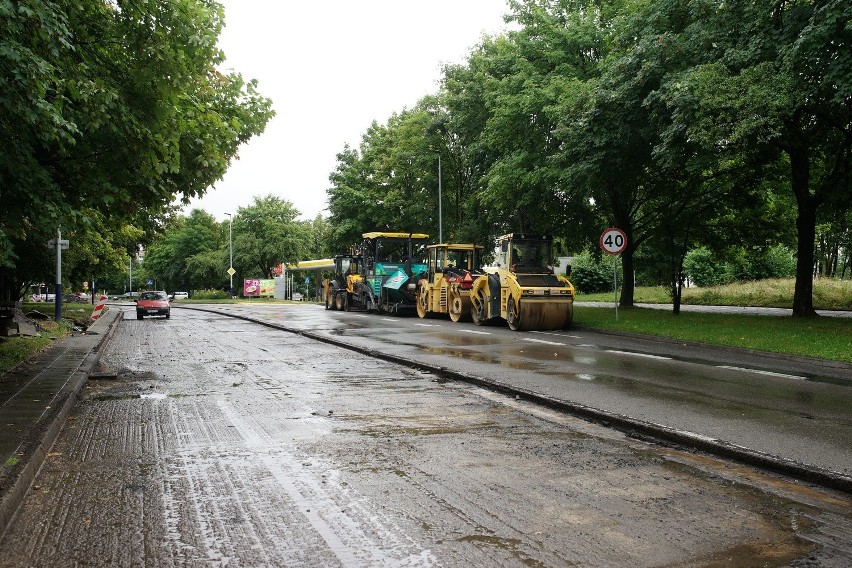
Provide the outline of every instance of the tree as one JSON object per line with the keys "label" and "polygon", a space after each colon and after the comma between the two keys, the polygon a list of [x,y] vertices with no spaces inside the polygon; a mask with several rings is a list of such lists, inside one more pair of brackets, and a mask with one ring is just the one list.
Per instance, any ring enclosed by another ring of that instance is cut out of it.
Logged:
{"label": "tree", "polygon": [[275,267],[279,264],[292,264],[304,259],[310,245],[310,231],[301,223],[297,221],[300,212],[289,202],[273,195],[262,197],[255,197],[253,205],[239,208],[233,220],[233,244],[235,269],[246,277],[255,277],[272,278]]}
{"label": "tree", "polygon": [[257,94],[255,82],[245,82],[239,74],[223,74],[215,69],[224,59],[216,43],[223,24],[223,7],[214,1],[129,2],[0,0],[0,128],[4,147],[0,155],[0,195],[5,205],[0,214],[0,295],[13,296],[17,265],[27,252],[42,244],[58,225],[83,227],[87,209],[109,216],[114,221],[133,222],[142,210],[155,216],[168,209],[177,196],[184,200],[203,194],[212,183],[221,178],[242,143],[261,132],[272,114],[271,102]]}
{"label": "tree", "polygon": [[713,48],[712,56],[692,66],[679,77],[675,97],[677,124],[691,138],[715,150],[723,159],[733,155],[748,156],[758,164],[783,160],[789,166],[788,183],[796,200],[797,264],[793,311],[796,316],[813,316],[813,289],[814,251],[818,213],[828,203],[849,202],[852,165],[852,29],[848,24],[852,17],[852,6],[842,0],[809,2],[799,1],[760,0],[752,3],[713,5],[702,22],[703,35]]}
{"label": "tree", "polygon": [[189,215],[174,218],[159,237],[147,248],[144,264],[148,273],[166,288],[188,290],[212,288],[219,288],[226,278],[227,260],[227,243],[223,238],[222,225],[203,209],[193,209]]}

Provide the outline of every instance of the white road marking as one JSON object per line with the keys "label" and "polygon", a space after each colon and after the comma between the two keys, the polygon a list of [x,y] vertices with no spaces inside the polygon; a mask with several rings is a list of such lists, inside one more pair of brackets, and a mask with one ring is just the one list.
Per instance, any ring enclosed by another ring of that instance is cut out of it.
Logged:
{"label": "white road marking", "polygon": [[808,380],[807,377],[800,376],[781,373],[754,369],[745,368],[733,366],[720,365],[718,368],[740,371],[749,372],[763,375],[800,380]]}
{"label": "white road marking", "polygon": [[[314,530],[325,542],[343,566],[404,566],[429,567],[435,564],[436,560],[429,549],[422,549],[408,557],[404,556],[408,543],[400,528],[380,515],[375,515],[366,520],[369,526],[363,527],[358,519],[348,515],[341,505],[322,485],[326,482],[316,479],[315,474],[300,467],[300,460],[289,452],[287,446],[275,440],[265,432],[257,429],[227,401],[219,400],[216,404],[235,428],[247,447],[268,470],[298,508]],[[352,500],[358,502],[357,495],[352,495]],[[372,538],[374,534],[378,536],[378,542]]]}
{"label": "white road marking", "polygon": [[523,341],[530,342],[532,342],[544,344],[558,346],[564,346],[567,344],[563,343],[550,341],[538,339],[530,338],[523,338]]}
{"label": "white road marking", "polygon": [[440,325],[436,324],[417,323],[413,324],[416,326],[427,327],[441,327]]}
{"label": "white road marking", "polygon": [[671,357],[654,355],[650,354],[617,350],[605,350],[608,352],[617,354],[634,356],[662,360],[671,360]]}
{"label": "white road marking", "polygon": [[491,335],[491,333],[489,332],[475,330],[465,329],[460,329],[459,332],[464,333],[468,333],[484,335]]}
{"label": "white road marking", "polygon": [[547,335],[551,335],[559,337],[565,337],[577,339],[581,339],[581,337],[579,336],[566,334],[562,333],[548,332],[531,330],[530,333],[533,333]]}

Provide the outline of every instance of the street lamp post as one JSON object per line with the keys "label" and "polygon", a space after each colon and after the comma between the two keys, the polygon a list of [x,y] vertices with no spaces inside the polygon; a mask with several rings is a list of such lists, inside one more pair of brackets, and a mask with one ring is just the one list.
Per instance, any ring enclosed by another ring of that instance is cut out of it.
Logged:
{"label": "street lamp post", "polygon": [[439,195],[438,200],[439,224],[439,243],[443,243],[442,230],[442,178],[441,157],[438,153],[438,191]]}
{"label": "street lamp post", "polygon": [[232,214],[228,213],[224,213],[229,217],[229,271],[230,280],[229,295],[232,300],[234,298],[233,277],[234,270],[233,267],[233,260],[232,237]]}

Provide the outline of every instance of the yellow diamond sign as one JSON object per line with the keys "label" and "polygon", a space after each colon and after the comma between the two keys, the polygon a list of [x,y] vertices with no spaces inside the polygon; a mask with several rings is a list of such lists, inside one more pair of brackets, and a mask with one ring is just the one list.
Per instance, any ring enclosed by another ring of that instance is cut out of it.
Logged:
{"label": "yellow diamond sign", "polygon": [[233,267],[229,267],[229,268],[227,271],[227,272],[229,276],[233,276],[236,272],[234,268]]}

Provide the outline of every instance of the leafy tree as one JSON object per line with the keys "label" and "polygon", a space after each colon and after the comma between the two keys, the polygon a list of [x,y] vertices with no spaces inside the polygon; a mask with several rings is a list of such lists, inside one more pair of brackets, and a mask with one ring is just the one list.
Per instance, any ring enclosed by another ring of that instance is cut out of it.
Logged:
{"label": "leafy tree", "polygon": [[148,272],[168,289],[190,290],[220,287],[226,276],[227,262],[227,242],[223,240],[222,226],[206,211],[199,209],[193,209],[188,217],[181,216],[173,219],[164,231],[161,237],[152,243],[146,252],[144,266]]}
{"label": "leafy tree", "polygon": [[291,264],[305,259],[311,243],[310,231],[297,220],[299,212],[290,202],[272,195],[264,197],[255,197],[252,205],[239,208],[233,220],[233,234],[234,268],[244,277],[253,277],[272,278],[275,267],[280,263]]}
{"label": "leafy tree", "polygon": [[16,294],[18,264],[54,234],[57,226],[84,228],[93,211],[116,222],[135,223],[141,211],[155,216],[167,210],[177,196],[185,200],[200,195],[225,172],[239,145],[261,132],[272,114],[270,101],[257,94],[255,82],[245,82],[239,74],[222,74],[214,68],[224,60],[216,42],[223,25],[223,9],[216,1],[176,0],[169,2],[0,0],[0,138],[7,142],[0,156],[0,195],[5,205],[0,214],[0,294],[7,298]]}
{"label": "leafy tree", "polygon": [[852,61],[852,6],[843,0],[807,1],[759,0],[751,3],[703,4],[700,30],[710,48],[706,57],[682,73],[670,94],[677,118],[672,127],[682,130],[691,138],[716,151],[722,159],[734,156],[747,156],[757,164],[785,160],[789,167],[788,180],[797,204],[797,264],[793,311],[796,316],[813,316],[813,282],[815,228],[819,209],[829,202],[849,202],[852,161]]}

